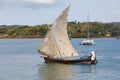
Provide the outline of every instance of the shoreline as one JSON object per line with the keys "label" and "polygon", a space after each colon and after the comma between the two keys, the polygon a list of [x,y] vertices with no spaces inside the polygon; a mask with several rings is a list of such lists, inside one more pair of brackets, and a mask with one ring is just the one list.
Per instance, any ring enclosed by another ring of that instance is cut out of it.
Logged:
{"label": "shoreline", "polygon": [[[1,39],[44,39],[44,37],[19,37],[11,38],[13,37],[9,37],[5,38],[0,38]],[[118,37],[95,37],[90,39],[106,39],[107,38],[108,39],[113,38],[113,39]],[[78,38],[80,39],[86,39],[84,38],[79,38],[80,37],[76,38],[70,38],[73,39],[78,39]]]}

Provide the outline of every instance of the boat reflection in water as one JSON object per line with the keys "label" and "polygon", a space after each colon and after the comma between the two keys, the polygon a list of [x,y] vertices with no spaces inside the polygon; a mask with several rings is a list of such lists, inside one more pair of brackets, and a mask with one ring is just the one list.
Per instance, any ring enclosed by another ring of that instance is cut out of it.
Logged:
{"label": "boat reflection in water", "polygon": [[74,66],[72,65],[59,64],[55,63],[57,64],[53,63],[55,64],[50,63],[52,64],[43,64],[43,66],[39,68],[40,79],[41,77],[42,79],[40,80],[72,80],[71,76],[73,75],[72,70]]}
{"label": "boat reflection in water", "polygon": [[[93,65],[74,65],[68,64],[70,65],[64,64],[53,63],[52,65],[52,63],[48,64],[50,63],[46,64],[40,65],[39,72],[39,76],[40,80],[81,80],[85,78],[86,79],[94,80],[94,75],[96,72],[96,68],[95,67],[97,66]],[[86,77],[85,74],[88,75],[90,75]]]}

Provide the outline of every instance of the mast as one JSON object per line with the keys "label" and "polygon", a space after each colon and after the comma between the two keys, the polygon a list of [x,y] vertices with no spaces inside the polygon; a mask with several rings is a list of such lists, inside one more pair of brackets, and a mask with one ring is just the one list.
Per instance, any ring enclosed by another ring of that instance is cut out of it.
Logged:
{"label": "mast", "polygon": [[89,12],[88,10],[87,19],[87,39],[89,39]]}

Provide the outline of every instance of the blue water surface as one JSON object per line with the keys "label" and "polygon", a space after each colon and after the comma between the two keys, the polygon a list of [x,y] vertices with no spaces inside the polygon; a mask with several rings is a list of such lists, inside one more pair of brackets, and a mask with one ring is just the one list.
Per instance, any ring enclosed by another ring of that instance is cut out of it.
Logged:
{"label": "blue water surface", "polygon": [[78,38],[76,39],[72,39],[71,41],[76,50],[81,54],[88,54],[91,50],[95,50],[96,52],[98,63],[95,65],[76,65],[68,64],[46,64],[42,58],[40,58],[40,54],[37,52],[37,48],[38,48],[42,40],[43,39],[0,39],[0,80],[120,80],[120,40],[114,39],[116,38],[112,38],[106,39],[108,38],[100,39],[94,39],[96,43],[95,45],[89,46],[79,45],[83,39]]}

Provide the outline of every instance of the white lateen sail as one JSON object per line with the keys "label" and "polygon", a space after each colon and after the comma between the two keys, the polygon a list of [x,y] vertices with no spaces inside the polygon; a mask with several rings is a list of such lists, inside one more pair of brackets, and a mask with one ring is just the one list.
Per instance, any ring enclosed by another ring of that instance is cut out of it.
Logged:
{"label": "white lateen sail", "polygon": [[42,43],[41,43],[39,48],[38,49],[39,52],[43,55],[44,55],[55,58],[61,58],[73,56],[77,56],[79,55],[75,50],[69,40],[67,32],[67,18],[70,6],[71,5],[69,5],[56,20],[50,29],[47,33],[47,36],[46,34],[45,38]]}

